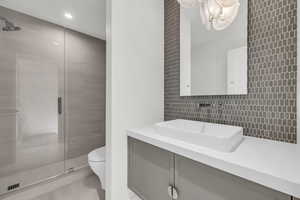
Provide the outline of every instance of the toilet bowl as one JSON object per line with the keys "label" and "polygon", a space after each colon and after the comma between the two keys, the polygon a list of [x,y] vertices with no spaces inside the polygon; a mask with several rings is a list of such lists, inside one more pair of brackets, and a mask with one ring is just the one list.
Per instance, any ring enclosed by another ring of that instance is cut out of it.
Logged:
{"label": "toilet bowl", "polygon": [[102,189],[105,190],[106,187],[105,186],[106,182],[105,184],[105,147],[100,148],[96,149],[88,154],[88,162],[90,167],[95,174],[99,177],[101,184]]}
{"label": "toilet bowl", "polygon": [[[106,162],[105,156],[106,152],[105,149],[105,145],[104,147],[96,149],[88,154],[88,162],[90,167],[95,174],[99,177],[101,184],[102,189],[104,190],[106,189],[105,174],[105,160]],[[128,194],[129,200],[141,200],[135,193],[128,189]]]}

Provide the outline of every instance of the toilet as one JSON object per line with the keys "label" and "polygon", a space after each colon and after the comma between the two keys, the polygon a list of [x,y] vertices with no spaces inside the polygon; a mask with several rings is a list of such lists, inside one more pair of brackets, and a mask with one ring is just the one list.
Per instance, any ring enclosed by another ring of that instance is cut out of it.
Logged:
{"label": "toilet", "polygon": [[[105,160],[106,162],[105,155],[106,153],[105,146],[97,149],[96,149],[88,154],[88,161],[89,165],[93,172],[97,175],[100,180],[102,189],[104,190],[106,189],[105,174]],[[130,200],[141,200],[135,193],[128,189],[128,196]]]}
{"label": "toilet", "polygon": [[96,149],[89,153],[88,156],[88,162],[90,167],[95,174],[99,177],[101,184],[102,189],[105,190],[106,186],[105,188],[105,153],[106,155],[105,147],[101,147],[101,148]]}

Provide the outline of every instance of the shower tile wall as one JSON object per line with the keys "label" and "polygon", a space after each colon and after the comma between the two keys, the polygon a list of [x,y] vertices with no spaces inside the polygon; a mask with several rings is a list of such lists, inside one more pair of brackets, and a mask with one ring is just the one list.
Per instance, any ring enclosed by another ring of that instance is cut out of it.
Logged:
{"label": "shower tile wall", "polygon": [[105,141],[105,101],[106,97],[105,92],[106,85],[105,42],[67,29],[66,34],[66,116],[66,122],[65,122],[67,138],[68,138],[66,147],[67,151],[67,168],[72,168],[77,166],[81,163],[86,165],[87,159],[86,155],[91,151],[104,145]]}
{"label": "shower tile wall", "polygon": [[[249,65],[248,74],[248,95],[242,96],[214,96],[192,97],[180,97],[180,7],[176,0],[165,0],[165,120],[170,120],[179,118],[212,122],[242,126],[244,130],[245,135],[282,141],[296,143],[296,107],[297,47],[297,0],[248,0],[249,4],[248,29],[248,61]],[[207,103],[222,104],[222,107],[206,108],[200,109],[196,107],[196,103]]]}
{"label": "shower tile wall", "polygon": [[[87,153],[104,145],[105,137],[105,42],[101,40],[16,12],[0,6],[0,16],[4,16],[22,28],[21,31],[7,32],[0,31],[0,194],[7,192],[7,186],[19,183],[21,187],[64,173],[69,168],[76,168],[87,164]],[[64,115],[58,115],[57,108],[57,100],[60,95],[64,100]]]}

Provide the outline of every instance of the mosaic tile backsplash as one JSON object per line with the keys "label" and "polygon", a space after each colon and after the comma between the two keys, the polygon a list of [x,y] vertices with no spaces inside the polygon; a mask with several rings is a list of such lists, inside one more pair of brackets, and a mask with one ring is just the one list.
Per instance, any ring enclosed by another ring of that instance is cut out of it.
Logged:
{"label": "mosaic tile backsplash", "polygon": [[[293,143],[296,143],[296,98],[297,56],[297,0],[249,0],[248,15],[248,95],[240,96],[210,96],[188,97],[180,97],[180,7],[176,0],[165,0],[165,120],[180,119],[187,119],[241,126],[244,128],[244,135]],[[205,104],[212,104],[212,107],[198,107],[198,103]]]}

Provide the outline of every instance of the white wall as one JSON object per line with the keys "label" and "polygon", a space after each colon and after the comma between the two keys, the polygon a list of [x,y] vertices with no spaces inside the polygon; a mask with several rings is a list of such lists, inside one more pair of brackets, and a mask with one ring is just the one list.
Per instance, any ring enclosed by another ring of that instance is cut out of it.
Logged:
{"label": "white wall", "polygon": [[215,42],[211,43],[210,42],[197,46],[192,47],[192,66],[191,71],[192,77],[191,79],[192,95],[207,95],[222,94],[226,94],[226,78],[227,70],[226,57],[227,49],[225,45],[216,44]]}
{"label": "white wall", "polygon": [[192,65],[191,70],[191,79],[192,95],[198,95],[196,94],[207,95],[214,95],[218,94],[222,95],[227,93],[227,58],[228,52],[234,49],[239,48],[246,45],[247,40],[238,33],[232,32],[231,35],[224,40],[219,38],[215,38],[215,41],[210,41],[196,45],[192,45],[191,57],[191,61]]}
{"label": "white wall", "polygon": [[17,56],[17,101],[19,114],[18,121],[19,128],[18,132],[23,136],[21,137],[28,136],[46,134],[58,134],[58,125],[57,102],[57,97],[59,93],[59,70],[57,66],[45,61],[35,60],[31,58],[29,59],[20,55],[21,56]]}
{"label": "white wall", "polygon": [[247,64],[248,66],[248,60],[247,55],[248,50],[247,46],[243,46],[245,47],[238,48],[228,51],[227,58],[227,77],[226,75],[227,83],[227,94],[233,94],[231,95],[238,94],[244,94],[246,95],[248,91],[248,69]]}
{"label": "white wall", "polygon": [[163,120],[164,90],[164,85],[163,81],[164,73],[164,9],[163,0],[133,0],[129,1],[119,0],[112,0],[107,3],[107,75],[107,144],[108,151],[107,154],[107,181],[106,200],[127,200],[127,144],[126,129],[140,127],[154,123]]}
{"label": "white wall", "polygon": [[185,67],[180,67],[180,96],[187,96],[191,95],[191,60],[192,56],[191,51],[191,23],[189,19],[184,13],[184,9],[182,7],[180,10],[181,14],[180,15],[180,66],[184,66]]}

